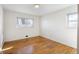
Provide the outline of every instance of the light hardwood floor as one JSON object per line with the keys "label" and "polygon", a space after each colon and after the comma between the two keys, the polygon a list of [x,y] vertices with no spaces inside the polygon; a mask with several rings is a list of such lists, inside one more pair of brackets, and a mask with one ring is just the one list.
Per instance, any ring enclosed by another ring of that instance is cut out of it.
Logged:
{"label": "light hardwood floor", "polygon": [[63,44],[61,44],[59,43],[48,39],[40,36],[36,36],[38,37],[27,38],[22,40],[13,41],[4,43],[3,49],[3,53],[6,54],[71,54],[76,52],[76,49],[73,48],[65,45]]}

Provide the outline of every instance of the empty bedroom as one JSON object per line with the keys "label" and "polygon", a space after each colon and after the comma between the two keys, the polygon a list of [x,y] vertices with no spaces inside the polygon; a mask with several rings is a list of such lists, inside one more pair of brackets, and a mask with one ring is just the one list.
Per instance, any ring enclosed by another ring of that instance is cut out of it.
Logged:
{"label": "empty bedroom", "polygon": [[72,5],[74,4],[4,4],[0,5],[0,53],[3,54],[76,54],[77,50],[77,6],[76,4]]}

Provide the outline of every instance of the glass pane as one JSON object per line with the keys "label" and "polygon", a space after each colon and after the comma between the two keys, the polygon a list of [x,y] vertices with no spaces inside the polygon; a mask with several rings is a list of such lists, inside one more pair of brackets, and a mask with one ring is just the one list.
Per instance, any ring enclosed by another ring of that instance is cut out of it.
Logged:
{"label": "glass pane", "polygon": [[70,14],[69,16],[69,20],[77,20],[77,14],[75,12],[74,14]]}
{"label": "glass pane", "polygon": [[23,25],[24,23],[25,25],[25,19],[23,18],[21,20]]}
{"label": "glass pane", "polygon": [[69,22],[69,27],[76,27],[77,26],[77,22]]}
{"label": "glass pane", "polygon": [[22,23],[21,18],[18,19],[18,24],[21,25]]}
{"label": "glass pane", "polygon": [[32,19],[27,19],[29,20],[25,20],[25,22],[26,26],[30,27],[34,24],[33,23]]}

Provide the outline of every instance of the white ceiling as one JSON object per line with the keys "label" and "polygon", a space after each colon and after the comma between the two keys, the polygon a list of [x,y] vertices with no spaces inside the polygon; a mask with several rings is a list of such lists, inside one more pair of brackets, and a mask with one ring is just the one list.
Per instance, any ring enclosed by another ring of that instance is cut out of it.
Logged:
{"label": "white ceiling", "polygon": [[5,4],[3,5],[2,5],[4,9],[6,9],[18,12],[26,13],[34,15],[42,15],[52,12],[54,12],[63,8],[65,8],[71,6],[71,4],[40,4],[40,8],[34,8],[34,5],[32,4]]}

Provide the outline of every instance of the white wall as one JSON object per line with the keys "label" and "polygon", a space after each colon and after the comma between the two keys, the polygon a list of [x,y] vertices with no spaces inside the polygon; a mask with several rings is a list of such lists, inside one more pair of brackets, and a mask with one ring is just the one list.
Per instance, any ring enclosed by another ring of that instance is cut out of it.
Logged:
{"label": "white wall", "polygon": [[[25,38],[25,35],[29,35],[30,36],[28,37],[39,36],[39,32],[40,34],[39,29],[39,17],[37,16],[30,15],[16,12],[5,10],[4,11],[4,37],[5,41],[11,41]],[[33,27],[29,28],[24,27],[23,29],[23,27],[17,28],[16,29],[16,25],[17,17],[29,17],[34,18],[33,23],[34,21]]]}
{"label": "white wall", "polygon": [[[10,41],[17,40],[23,38],[21,39],[25,38],[26,33],[27,34],[31,37],[35,36],[39,36],[41,32],[41,36],[47,37],[48,38],[52,40],[54,40],[61,43],[65,44],[72,47],[76,48],[77,44],[77,29],[69,29],[67,26],[67,15],[68,13],[77,12],[77,7],[75,6],[71,6],[73,7],[69,7],[52,13],[50,13],[41,17],[41,20],[40,17],[26,14],[16,12],[5,10],[4,11],[4,37],[5,41]],[[27,17],[31,16],[35,18],[34,21],[34,26],[31,28],[16,28],[16,17],[18,17],[19,16],[21,17],[25,17],[29,16]]]}
{"label": "white wall", "polygon": [[3,43],[3,9],[1,5],[0,6],[0,51],[2,49]]}
{"label": "white wall", "polygon": [[68,13],[77,12],[77,6],[75,6],[77,5],[73,6],[60,10],[53,13],[51,13],[47,15],[42,16],[41,21],[42,22],[41,25],[42,29],[41,27],[41,35],[48,38],[52,40],[54,40],[58,42],[62,43],[75,48],[77,47],[77,29],[69,29],[67,26],[67,15]]}

